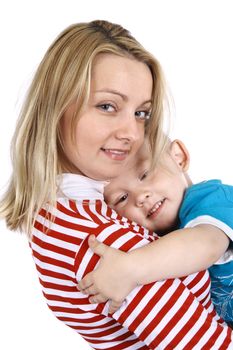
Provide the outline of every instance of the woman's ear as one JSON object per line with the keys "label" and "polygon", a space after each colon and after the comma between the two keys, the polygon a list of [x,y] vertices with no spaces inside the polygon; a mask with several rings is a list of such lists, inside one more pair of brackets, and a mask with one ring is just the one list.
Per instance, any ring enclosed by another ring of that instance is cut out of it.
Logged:
{"label": "woman's ear", "polygon": [[189,153],[186,147],[182,141],[178,140],[175,140],[171,143],[170,148],[170,154],[171,156],[180,168],[185,172],[187,172],[189,168],[190,158]]}

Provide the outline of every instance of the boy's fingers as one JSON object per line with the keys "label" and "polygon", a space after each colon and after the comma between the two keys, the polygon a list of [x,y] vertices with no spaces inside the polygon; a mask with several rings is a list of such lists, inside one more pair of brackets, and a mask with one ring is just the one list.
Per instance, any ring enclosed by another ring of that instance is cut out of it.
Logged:
{"label": "boy's fingers", "polygon": [[121,306],[124,301],[124,300],[117,302],[112,300],[110,303],[109,309],[109,313],[112,314],[118,310]]}
{"label": "boy's fingers", "polygon": [[82,292],[87,295],[94,295],[98,293],[98,291],[95,287],[94,285],[91,286],[83,290]]}
{"label": "boy's fingers", "polygon": [[89,239],[88,237],[88,242],[89,246],[95,254],[99,255],[100,257],[103,256],[107,247],[106,245],[100,242],[96,239],[94,235],[90,235]]}
{"label": "boy's fingers", "polygon": [[85,278],[80,281],[79,282],[77,286],[78,289],[82,292],[84,292],[87,288],[91,287],[93,283],[91,278],[83,277]]}
{"label": "boy's fingers", "polygon": [[109,299],[104,296],[100,294],[95,294],[97,295],[93,295],[89,298],[89,302],[94,304],[97,303],[103,303],[107,301]]}

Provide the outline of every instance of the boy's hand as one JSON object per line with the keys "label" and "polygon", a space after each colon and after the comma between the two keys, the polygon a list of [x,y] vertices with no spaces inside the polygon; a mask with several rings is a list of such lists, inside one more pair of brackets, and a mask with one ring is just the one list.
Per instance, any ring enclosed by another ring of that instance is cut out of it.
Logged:
{"label": "boy's hand", "polygon": [[85,294],[91,295],[89,299],[90,303],[98,303],[105,302],[109,299],[111,300],[110,304],[109,313],[115,312],[121,305],[126,297],[136,286],[136,282],[133,281],[132,266],[131,268],[128,254],[119,250],[110,247],[96,240],[95,236],[91,235],[88,240],[89,246],[95,254],[99,255],[101,259],[97,269],[87,274],[78,284],[79,290]]}

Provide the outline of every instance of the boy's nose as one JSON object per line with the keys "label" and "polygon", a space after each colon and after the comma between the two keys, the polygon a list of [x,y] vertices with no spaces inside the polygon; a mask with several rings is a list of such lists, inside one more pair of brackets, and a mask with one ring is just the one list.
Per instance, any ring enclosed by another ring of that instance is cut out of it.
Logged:
{"label": "boy's nose", "polygon": [[151,192],[146,190],[147,191],[143,191],[137,194],[136,199],[136,204],[138,207],[142,207],[145,203],[151,196]]}

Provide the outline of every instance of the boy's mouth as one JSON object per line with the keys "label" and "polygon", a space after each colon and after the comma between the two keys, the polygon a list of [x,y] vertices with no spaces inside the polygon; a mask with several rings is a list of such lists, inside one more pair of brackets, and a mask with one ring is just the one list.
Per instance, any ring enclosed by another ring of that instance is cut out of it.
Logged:
{"label": "boy's mouth", "polygon": [[161,209],[164,202],[166,198],[165,198],[161,200],[156,202],[153,206],[149,211],[147,215],[147,218],[151,217],[152,215],[155,216],[158,214]]}

